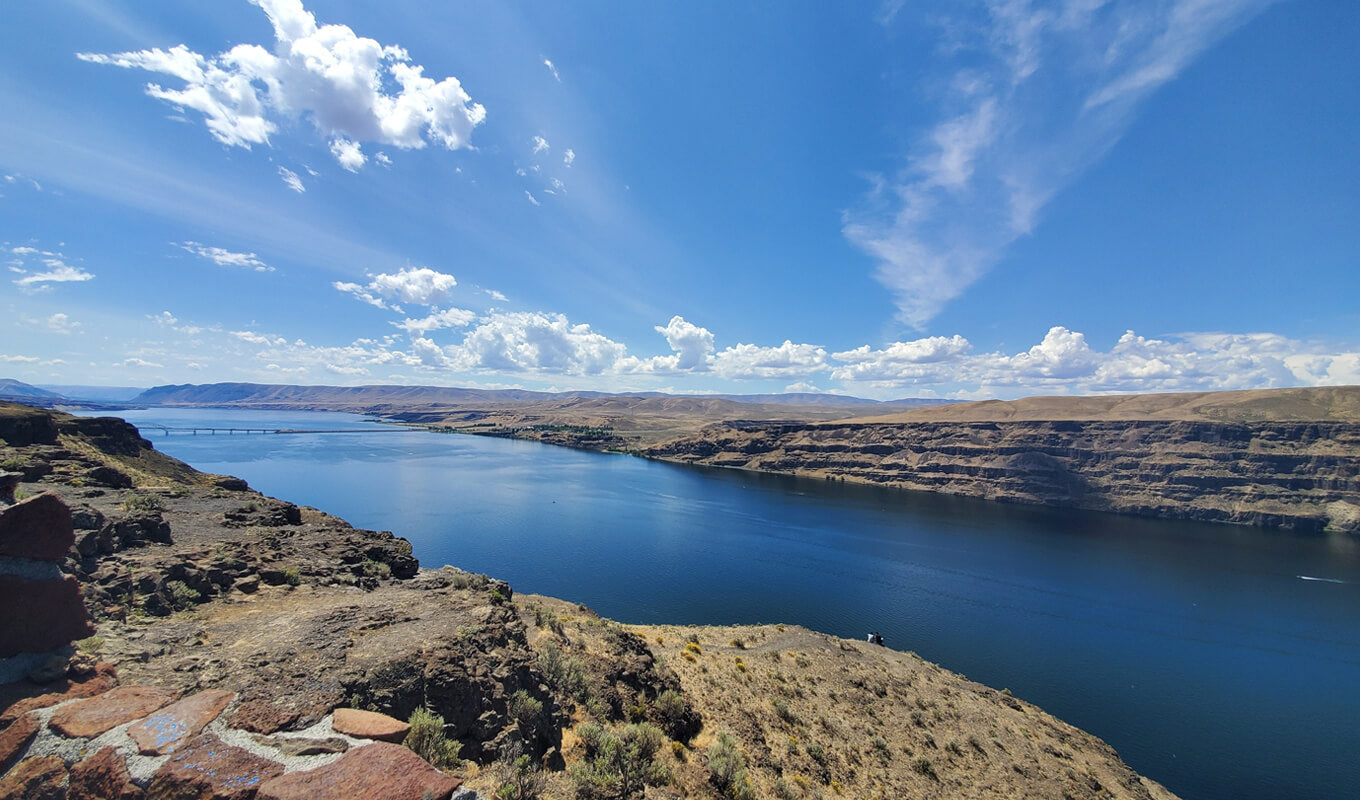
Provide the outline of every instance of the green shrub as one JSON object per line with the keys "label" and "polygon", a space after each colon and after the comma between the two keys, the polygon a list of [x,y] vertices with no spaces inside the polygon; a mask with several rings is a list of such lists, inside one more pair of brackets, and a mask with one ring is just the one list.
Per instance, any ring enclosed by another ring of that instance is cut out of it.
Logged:
{"label": "green shrub", "polygon": [[75,646],[80,652],[93,654],[99,652],[107,642],[103,636],[97,634],[74,642]]}
{"label": "green shrub", "polygon": [[723,796],[737,800],[753,800],[754,792],[747,777],[747,770],[745,757],[737,748],[731,737],[724,732],[718,734],[713,743],[707,750],[708,767],[710,772],[710,780]]}
{"label": "green shrub", "polygon": [[542,712],[543,707],[542,702],[532,697],[525,689],[519,689],[511,697],[508,704],[509,715],[518,723],[522,737],[532,727]]}
{"label": "green shrub", "polygon": [[371,559],[367,559],[361,563],[359,570],[362,576],[383,579],[388,579],[392,576],[391,566],[387,563]]}
{"label": "green shrub", "polygon": [[128,497],[122,502],[121,507],[127,512],[148,513],[159,512],[165,509],[164,503],[158,496],[146,494],[135,494]]}
{"label": "green shrub", "polygon": [[183,581],[173,580],[166,582],[165,587],[170,595],[170,602],[173,608],[180,611],[186,610],[197,604],[202,598],[200,593],[191,588]]}
{"label": "green shrub", "polygon": [[494,800],[538,800],[546,786],[546,778],[530,756],[521,752],[521,748],[517,744],[501,759],[492,767],[497,787],[493,795]]}
{"label": "green shrub", "polygon": [[936,772],[930,759],[923,756],[916,758],[912,765],[912,769],[922,775],[931,778],[937,778]]}
{"label": "green shrub", "polygon": [[410,727],[403,744],[432,765],[442,770],[454,769],[460,762],[459,755],[462,743],[455,739],[449,739],[444,732],[444,718],[421,707],[414,710],[408,720]]}
{"label": "green shrub", "polygon": [[798,725],[801,721],[782,698],[776,698],[771,702],[778,717],[786,723],[792,726]]}
{"label": "green shrub", "polygon": [[538,654],[539,666],[550,686],[581,703],[585,703],[590,699],[590,695],[585,670],[580,660],[575,657],[564,656],[561,647],[555,642],[550,640],[540,650]]}
{"label": "green shrub", "polygon": [[624,800],[641,795],[646,785],[659,786],[668,783],[670,779],[669,769],[654,758],[665,738],[660,729],[648,723],[630,724],[617,736],[592,723],[581,726],[578,733],[585,748],[585,758],[572,769],[571,778],[578,798],[585,800]]}
{"label": "green shrub", "polygon": [[301,574],[299,568],[295,566],[291,566],[283,569],[284,580],[287,585],[292,586],[298,586],[301,582]]}

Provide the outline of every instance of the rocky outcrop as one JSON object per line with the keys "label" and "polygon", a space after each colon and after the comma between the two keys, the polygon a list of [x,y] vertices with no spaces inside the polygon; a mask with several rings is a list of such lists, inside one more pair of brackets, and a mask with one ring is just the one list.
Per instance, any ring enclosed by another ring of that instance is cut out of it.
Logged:
{"label": "rocky outcrop", "polygon": [[[71,511],[55,494],[44,493],[0,509],[0,609],[6,609],[0,616],[0,675],[26,671],[35,656],[69,646],[72,641],[88,637],[93,631],[76,578],[62,573],[58,566],[74,542]],[[17,659],[23,653],[28,659]]]}
{"label": "rocky outcrop", "polygon": [[687,463],[797,474],[999,500],[1144,515],[1320,531],[1360,531],[1360,424],[1345,422],[1227,422],[1173,421],[1074,421],[871,423],[804,425],[728,423],[644,451],[650,457]]}

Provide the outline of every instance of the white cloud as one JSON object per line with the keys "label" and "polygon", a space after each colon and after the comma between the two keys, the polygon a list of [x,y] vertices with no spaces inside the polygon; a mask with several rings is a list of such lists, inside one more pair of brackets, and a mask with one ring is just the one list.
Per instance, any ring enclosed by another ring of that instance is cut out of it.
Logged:
{"label": "white cloud", "polygon": [[436,330],[451,328],[465,327],[477,319],[477,314],[469,310],[457,308],[450,308],[442,311],[436,311],[421,319],[414,319],[408,318],[401,322],[392,322],[393,325],[407,331],[413,337]]}
{"label": "white cloud", "polygon": [[352,294],[358,299],[377,307],[404,313],[401,307],[388,301],[413,303],[426,306],[441,305],[449,300],[449,293],[457,284],[454,276],[423,267],[412,269],[404,269],[394,274],[378,274],[366,286],[348,282],[336,282],[332,284],[334,289]]}
{"label": "white cloud", "polygon": [[[876,277],[894,294],[900,320],[919,330],[993,267],[1016,239],[1029,233],[1047,202],[1120,139],[1140,100],[1175,76],[1207,48],[1274,0],[1168,0],[1156,3],[1122,0],[1060,3],[998,0],[990,3],[982,26],[950,18],[940,26],[954,39],[946,47],[956,62],[952,72],[927,83],[947,87],[936,124],[918,140],[897,175],[878,176],[862,207],[845,214],[842,231],[849,241],[877,261]],[[883,16],[887,25],[903,6],[889,2]]]}
{"label": "white cloud", "polygon": [[173,326],[179,321],[170,311],[163,311],[159,314],[155,315],[150,315],[147,317],[160,325],[169,326]]}
{"label": "white cloud", "polygon": [[340,165],[345,169],[352,172],[356,172],[366,163],[367,159],[358,143],[344,137],[338,137],[330,142],[330,151]]}
{"label": "white cloud", "polygon": [[268,335],[250,331],[229,331],[230,335],[248,343],[278,347],[283,346],[287,344],[287,340],[282,337]]}
{"label": "white cloud", "polygon": [[564,153],[563,162],[568,168],[572,166],[576,157],[576,155],[573,149],[567,148]]}
{"label": "white cloud", "polygon": [[48,329],[59,334],[69,334],[74,332],[77,328],[81,327],[81,323],[71,321],[68,315],[64,313],[53,313],[46,321]]}
{"label": "white cloud", "polygon": [[763,347],[751,344],[737,344],[716,354],[714,361],[713,371],[721,377],[738,380],[753,379],[778,379],[803,378],[827,368],[825,349],[809,344],[795,344],[788,340],[778,347]]}
{"label": "white cloud", "polygon": [[272,272],[275,268],[262,261],[255,253],[240,253],[213,246],[208,246],[192,241],[186,241],[182,243],[170,243],[186,251],[213,262],[219,266],[246,269],[261,272]]}
{"label": "white cloud", "polygon": [[535,155],[550,149],[550,144],[544,137],[537,135],[532,138],[533,147],[532,152]]}
{"label": "white cloud", "polygon": [[67,264],[61,254],[45,251],[36,251],[32,248],[13,248],[11,252],[21,255],[39,254],[44,271],[30,272],[26,269],[14,270],[24,276],[13,281],[14,284],[27,291],[34,292],[51,288],[45,284],[76,282],[82,282],[94,279],[95,275],[82,269]]}
{"label": "white cloud", "polygon": [[532,205],[537,206],[541,206],[540,201],[537,200],[532,193],[527,190],[526,189],[525,194],[528,200]]}
{"label": "white cloud", "polygon": [[126,359],[116,366],[139,368],[163,368],[163,364],[148,361],[140,358],[133,357]]}
{"label": "white cloud", "polygon": [[298,193],[304,193],[306,188],[298,174],[282,166],[278,166],[278,173],[285,184],[289,188]]}
{"label": "white cloud", "polygon": [[506,302],[508,298],[502,292],[492,289],[484,289],[483,291],[489,296],[498,301],[502,302]]}
{"label": "white cloud", "polygon": [[469,147],[471,131],[485,120],[485,107],[473,102],[456,77],[429,79],[403,48],[359,36],[347,25],[319,25],[299,0],[250,0],[266,13],[275,30],[274,52],[255,44],[242,44],[208,58],[183,46],[111,54],[79,53],[77,57],[88,62],[140,69],[168,75],[182,82],[182,88],[166,88],[154,83],[147,85],[147,95],[202,114],[212,136],[223,144],[247,148],[266,143],[280,128],[275,118],[308,119],[330,143],[333,154],[344,168],[356,171],[364,162],[360,142],[375,142],[411,150],[433,143],[451,150]]}
{"label": "white cloud", "polygon": [[625,355],[625,346],[591,330],[590,325],[570,323],[564,315],[535,312],[494,313],[468,333],[460,345],[448,349],[455,369],[519,372],[524,371],[572,375],[598,375],[610,370]]}
{"label": "white cloud", "polygon": [[555,80],[560,83],[562,81],[559,73],[553,62],[549,59],[545,57],[542,61],[543,65],[547,68]]}
{"label": "white cloud", "polygon": [[7,363],[21,363],[25,364],[32,363],[36,363],[40,361],[40,359],[36,357],[28,356],[10,355],[0,354],[0,361],[3,361]]}

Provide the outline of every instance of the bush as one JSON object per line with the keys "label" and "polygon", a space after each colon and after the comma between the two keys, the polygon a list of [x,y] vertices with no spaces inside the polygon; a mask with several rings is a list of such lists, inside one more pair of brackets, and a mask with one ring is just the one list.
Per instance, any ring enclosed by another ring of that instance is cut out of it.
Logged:
{"label": "bush", "polygon": [[937,778],[935,770],[931,761],[927,758],[923,756],[917,758],[912,765],[913,770],[922,775],[931,778]]}
{"label": "bush", "polygon": [[747,777],[746,760],[729,735],[724,732],[718,734],[707,752],[710,780],[723,796],[737,800],[751,800],[755,796]]}
{"label": "bush", "polygon": [[590,696],[585,670],[580,660],[575,657],[564,656],[561,648],[556,642],[549,640],[538,653],[539,666],[548,682],[556,690],[582,703],[586,703]]}
{"label": "bush", "polygon": [[800,720],[783,699],[779,698],[775,698],[772,702],[775,712],[779,718],[789,725],[794,726],[799,724]]}
{"label": "bush", "polygon": [[508,750],[504,757],[492,767],[497,787],[493,796],[495,800],[538,800],[546,786],[546,778],[530,756],[522,752],[522,748],[517,744]]}
{"label": "bush", "polygon": [[421,707],[414,710],[408,720],[410,728],[403,744],[432,765],[442,770],[454,769],[460,762],[459,755],[461,748],[461,742],[447,737],[444,731],[444,718]]}
{"label": "bush", "polygon": [[391,566],[387,563],[371,559],[367,559],[359,565],[359,571],[361,576],[382,579],[388,579],[392,576]]}
{"label": "bush", "polygon": [[165,586],[170,595],[170,603],[175,610],[183,611],[196,605],[202,598],[201,594],[190,587],[182,581],[176,580],[166,581]]}
{"label": "bush", "polygon": [[542,702],[534,698],[525,689],[519,689],[511,697],[508,704],[509,713],[519,726],[521,737],[525,736],[527,731],[533,728],[535,722],[541,714],[543,709]]}
{"label": "bush", "polygon": [[285,583],[290,586],[298,586],[301,582],[301,574],[299,568],[295,566],[291,566],[283,569],[283,574]]}
{"label": "bush", "polygon": [[130,512],[150,513],[163,511],[165,506],[162,500],[155,495],[141,494],[135,494],[125,499],[121,505],[124,510]]}
{"label": "bush", "polygon": [[665,738],[659,728],[647,723],[630,724],[617,736],[590,722],[579,729],[578,734],[585,748],[585,759],[572,770],[571,778],[578,798],[585,800],[626,800],[642,793],[647,785],[660,786],[670,781],[670,770],[654,758]]}

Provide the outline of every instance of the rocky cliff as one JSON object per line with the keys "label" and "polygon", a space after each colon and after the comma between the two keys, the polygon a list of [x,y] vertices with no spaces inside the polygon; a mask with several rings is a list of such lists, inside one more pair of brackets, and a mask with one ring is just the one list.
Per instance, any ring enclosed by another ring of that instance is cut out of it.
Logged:
{"label": "rocky cliff", "polygon": [[678,462],[825,477],[998,500],[1154,516],[1313,530],[1360,531],[1360,423],[1337,421],[1259,421],[1225,422],[1202,420],[908,421],[792,425],[732,422],[646,449],[644,455]]}

